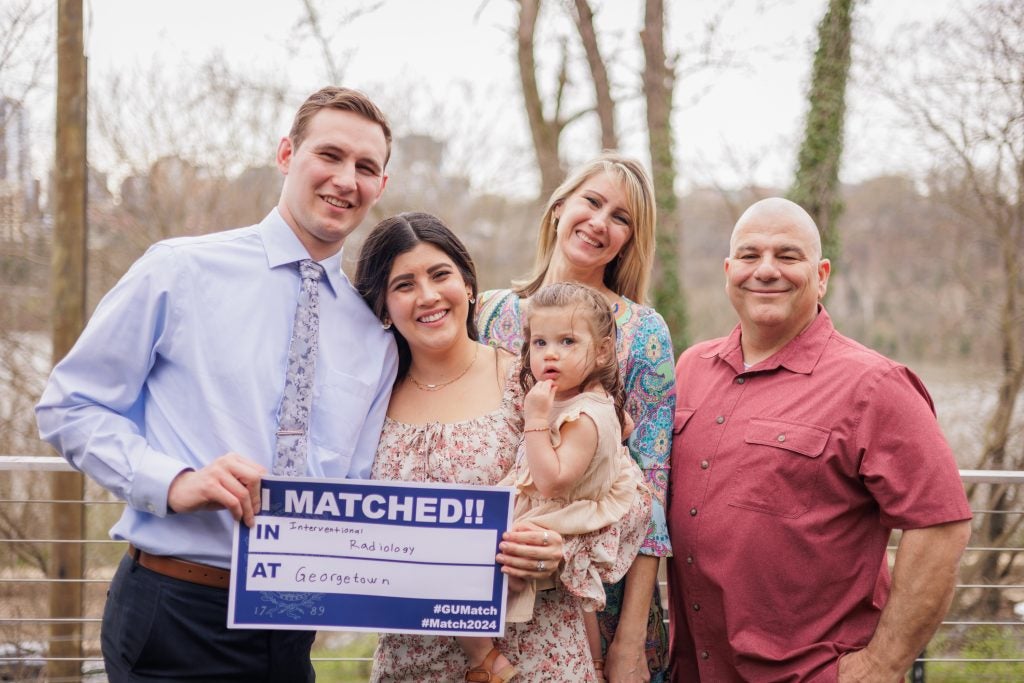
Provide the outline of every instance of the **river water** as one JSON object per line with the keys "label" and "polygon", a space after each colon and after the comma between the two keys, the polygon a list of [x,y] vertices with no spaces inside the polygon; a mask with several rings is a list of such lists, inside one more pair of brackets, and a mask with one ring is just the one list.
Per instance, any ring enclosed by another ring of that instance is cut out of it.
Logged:
{"label": "river water", "polygon": [[[924,381],[933,398],[939,421],[956,455],[960,467],[966,469],[974,468],[980,455],[983,430],[995,404],[999,373],[995,369],[951,363],[911,365],[911,367]],[[7,344],[0,336],[0,411],[6,419],[31,420],[30,407],[27,415],[25,397],[14,400],[11,394],[9,364],[16,364],[20,371],[39,375],[38,382],[26,383],[41,387],[49,365],[49,338],[44,333],[14,336],[15,345]],[[1024,460],[1024,396],[1021,396],[1016,407],[1015,432],[1008,450],[1019,459]],[[7,441],[10,448],[12,439],[3,439],[0,433],[0,442]],[[34,404],[37,397],[31,397],[29,405]]]}

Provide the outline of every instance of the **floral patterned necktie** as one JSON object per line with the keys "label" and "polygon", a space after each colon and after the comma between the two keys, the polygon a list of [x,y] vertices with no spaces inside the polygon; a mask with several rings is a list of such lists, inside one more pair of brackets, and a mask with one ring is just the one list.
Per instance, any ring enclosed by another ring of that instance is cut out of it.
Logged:
{"label": "floral patterned necktie", "polygon": [[318,314],[319,302],[319,282],[324,273],[323,267],[309,259],[298,262],[302,281],[289,350],[285,387],[278,413],[278,428],[273,475],[302,476],[306,474],[309,423],[315,375],[315,363],[318,350],[319,322]]}

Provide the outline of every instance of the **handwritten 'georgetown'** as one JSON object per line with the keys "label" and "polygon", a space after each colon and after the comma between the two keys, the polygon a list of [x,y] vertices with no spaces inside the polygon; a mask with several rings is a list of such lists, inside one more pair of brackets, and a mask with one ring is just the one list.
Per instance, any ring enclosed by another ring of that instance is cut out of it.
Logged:
{"label": "handwritten 'georgetown'", "polygon": [[334,572],[326,572],[308,571],[305,566],[301,566],[295,573],[295,583],[325,583],[337,585],[390,585],[391,581],[385,578],[361,575],[357,572],[353,574],[345,574]]}

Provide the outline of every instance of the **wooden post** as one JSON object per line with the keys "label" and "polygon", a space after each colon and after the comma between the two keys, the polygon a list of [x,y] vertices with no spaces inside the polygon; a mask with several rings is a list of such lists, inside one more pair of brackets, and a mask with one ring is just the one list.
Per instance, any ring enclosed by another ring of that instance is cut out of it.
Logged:
{"label": "wooden post", "polygon": [[[86,318],[86,154],[87,88],[83,33],[83,0],[58,0],[57,83],[54,234],[52,249],[52,357],[55,364],[70,350],[84,326]],[[70,660],[47,662],[47,680],[80,681],[82,665],[82,623],[51,623],[48,656]],[[49,574],[52,579],[81,579],[84,575],[84,553],[82,544],[54,543],[51,548]],[[50,618],[81,618],[83,614],[83,583],[51,583],[49,593]],[[52,539],[84,539],[84,505],[60,503],[51,509]],[[79,473],[53,473],[51,493],[54,500],[82,500],[85,481]]]}

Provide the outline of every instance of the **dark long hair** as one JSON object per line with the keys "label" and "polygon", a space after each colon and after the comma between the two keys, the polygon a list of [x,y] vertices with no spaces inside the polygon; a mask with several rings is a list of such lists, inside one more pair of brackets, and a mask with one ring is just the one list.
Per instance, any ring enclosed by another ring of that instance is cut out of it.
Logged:
{"label": "dark long hair", "polygon": [[[436,216],[421,212],[406,212],[384,219],[373,228],[363,244],[357,264],[354,286],[377,317],[383,322],[387,316],[386,302],[388,282],[394,262],[401,255],[424,243],[432,245],[446,254],[459,270],[463,279],[472,292],[471,297],[475,299],[478,293],[476,272],[473,261],[461,240]],[[411,353],[408,343],[393,324],[391,330],[395,337],[399,355],[399,364],[396,382],[405,378],[411,364]],[[467,317],[467,335],[474,341],[478,340],[474,306],[469,305]]]}
{"label": "dark long hair", "polygon": [[530,365],[531,315],[537,310],[547,308],[571,308],[584,319],[596,343],[609,338],[611,347],[608,359],[603,365],[595,364],[594,369],[582,380],[579,390],[583,391],[595,382],[599,383],[612,399],[621,428],[625,429],[625,392],[616,355],[616,325],[613,313],[604,297],[596,290],[585,285],[569,282],[560,282],[541,287],[526,301],[526,310],[522,317],[524,340],[521,351],[520,383],[525,393],[535,384]]}

